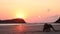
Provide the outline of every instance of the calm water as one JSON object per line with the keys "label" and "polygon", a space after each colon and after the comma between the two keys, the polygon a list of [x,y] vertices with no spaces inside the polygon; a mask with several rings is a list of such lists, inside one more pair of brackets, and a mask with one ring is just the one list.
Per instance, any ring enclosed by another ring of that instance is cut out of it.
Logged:
{"label": "calm water", "polygon": [[53,26],[57,31],[58,32],[51,31],[53,32],[42,32],[43,28],[43,25],[45,24],[0,24],[0,34],[60,34],[60,30],[59,32],[60,28],[60,24],[52,24]]}

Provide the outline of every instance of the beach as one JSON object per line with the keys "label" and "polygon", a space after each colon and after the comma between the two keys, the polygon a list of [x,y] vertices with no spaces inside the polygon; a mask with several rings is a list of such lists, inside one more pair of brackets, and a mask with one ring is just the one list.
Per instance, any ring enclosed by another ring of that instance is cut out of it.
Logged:
{"label": "beach", "polygon": [[47,32],[43,32],[43,25],[45,24],[0,24],[0,34],[60,34],[60,24],[59,23],[55,24],[54,23],[52,24],[55,29],[56,30],[58,31],[54,32],[55,31]]}

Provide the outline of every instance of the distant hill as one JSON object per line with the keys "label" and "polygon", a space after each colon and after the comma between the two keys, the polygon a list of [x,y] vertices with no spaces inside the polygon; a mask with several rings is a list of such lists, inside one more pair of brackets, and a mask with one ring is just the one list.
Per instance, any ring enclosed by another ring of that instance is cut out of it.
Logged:
{"label": "distant hill", "polygon": [[54,22],[55,23],[60,23],[60,17]]}
{"label": "distant hill", "polygon": [[15,18],[17,19],[5,20],[0,20],[0,23],[27,23],[23,20],[25,19],[19,18]]}

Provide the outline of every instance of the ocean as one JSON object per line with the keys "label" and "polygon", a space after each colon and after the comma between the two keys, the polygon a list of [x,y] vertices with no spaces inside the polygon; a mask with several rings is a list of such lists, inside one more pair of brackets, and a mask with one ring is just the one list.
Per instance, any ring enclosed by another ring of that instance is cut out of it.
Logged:
{"label": "ocean", "polygon": [[51,23],[51,25],[55,28],[56,32],[53,31],[53,30],[50,32],[43,32],[43,28],[44,24],[37,23],[33,23],[23,24],[14,23],[12,24],[0,24],[0,34],[60,34],[60,23]]}

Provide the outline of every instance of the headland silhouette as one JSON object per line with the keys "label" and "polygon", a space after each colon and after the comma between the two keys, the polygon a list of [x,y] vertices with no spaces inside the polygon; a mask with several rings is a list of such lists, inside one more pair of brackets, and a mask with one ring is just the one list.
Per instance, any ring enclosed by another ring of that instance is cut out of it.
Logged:
{"label": "headland silhouette", "polygon": [[4,20],[0,20],[0,23],[27,23],[23,20],[25,19],[20,18],[16,18],[16,19]]}
{"label": "headland silhouette", "polygon": [[60,17],[54,22],[55,23],[60,23]]}

